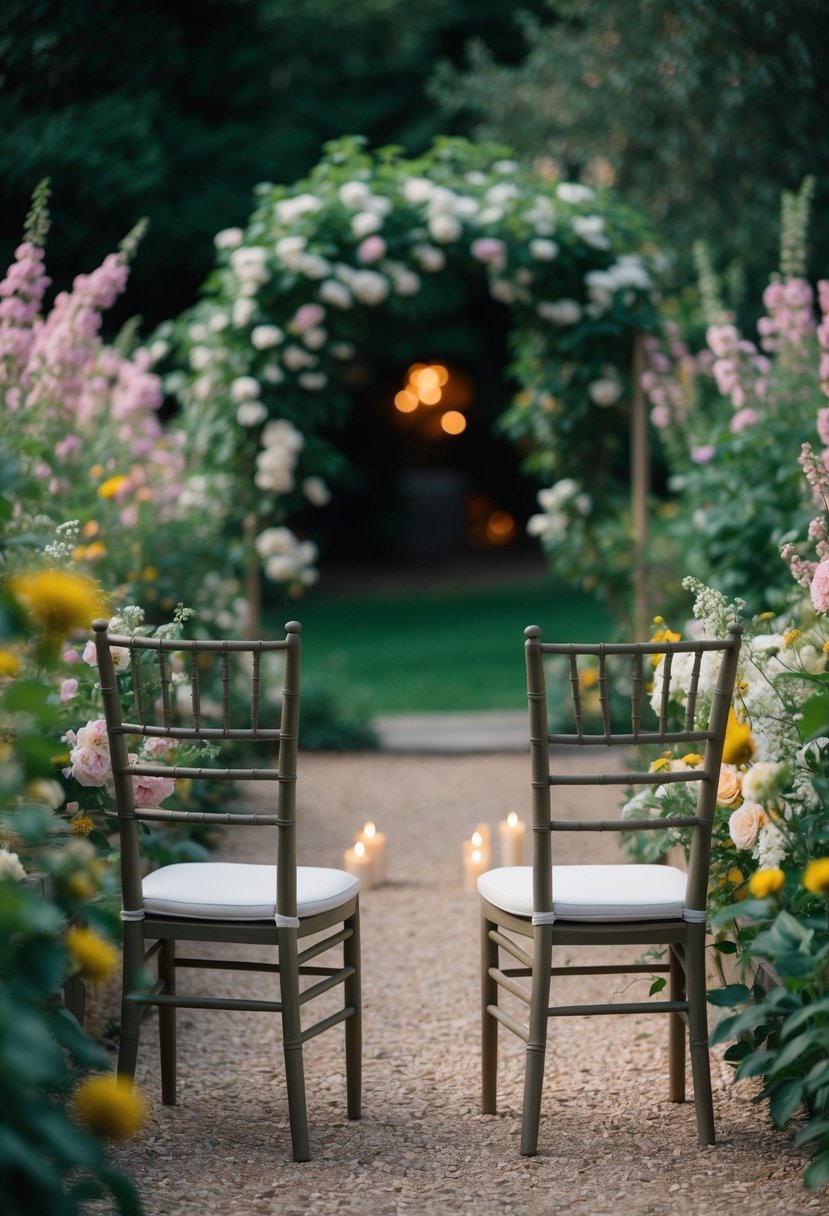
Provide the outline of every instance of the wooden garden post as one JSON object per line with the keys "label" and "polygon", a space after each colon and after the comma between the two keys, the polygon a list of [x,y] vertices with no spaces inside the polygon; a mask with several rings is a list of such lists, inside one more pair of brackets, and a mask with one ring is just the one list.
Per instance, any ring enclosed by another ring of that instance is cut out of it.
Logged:
{"label": "wooden garden post", "polygon": [[248,555],[245,577],[245,598],[247,606],[247,619],[245,627],[245,635],[248,640],[259,640],[262,636],[262,614],[261,610],[262,598],[261,569],[259,558],[254,544],[258,524],[257,515],[253,512],[245,518],[244,524],[245,550]]}
{"label": "wooden garden post", "polygon": [[647,638],[649,617],[647,566],[646,561],[648,537],[648,503],[650,484],[647,405],[642,384],[642,375],[645,369],[644,335],[638,331],[634,335],[632,361],[631,476],[631,505],[633,540],[633,626],[637,638]]}

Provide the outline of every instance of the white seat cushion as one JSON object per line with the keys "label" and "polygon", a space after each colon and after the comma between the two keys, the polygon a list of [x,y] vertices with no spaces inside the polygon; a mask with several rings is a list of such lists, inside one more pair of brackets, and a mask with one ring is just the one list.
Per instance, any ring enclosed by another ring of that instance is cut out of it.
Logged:
{"label": "white seat cushion", "polygon": [[[277,867],[269,865],[213,862],[171,864],[151,873],[143,879],[144,910],[151,913],[204,919],[221,919],[250,921],[275,919],[276,904]],[[360,890],[359,880],[346,872],[329,868],[297,867],[297,913],[300,918],[330,910],[348,902]]]}
{"label": "white seat cushion", "polygon": [[[621,864],[617,865],[570,865],[553,867],[553,908],[556,918],[583,921],[610,921],[678,919],[682,917],[686,893],[687,874],[676,867],[664,865]],[[532,866],[498,868],[482,874],[478,880],[478,892],[489,902],[506,912],[529,918],[533,913]]]}

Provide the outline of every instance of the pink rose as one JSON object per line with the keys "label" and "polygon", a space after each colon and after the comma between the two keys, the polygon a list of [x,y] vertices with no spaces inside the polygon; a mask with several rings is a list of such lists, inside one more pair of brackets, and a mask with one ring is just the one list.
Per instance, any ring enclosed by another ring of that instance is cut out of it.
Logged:
{"label": "pink rose", "polygon": [[[158,807],[160,803],[173,794],[175,787],[175,779],[170,777],[147,775],[134,775],[132,779],[135,804],[140,807]],[[135,761],[138,757],[130,756],[130,760]]]}
{"label": "pink rose", "polygon": [[103,753],[90,747],[75,747],[70,753],[71,766],[67,773],[81,785],[97,787],[102,786],[106,783],[111,771],[111,763],[108,751]]}
{"label": "pink rose", "polygon": [[61,682],[60,691],[60,698],[62,703],[65,703],[72,699],[77,694],[78,684],[78,680],[74,678],[67,678]]}
{"label": "pink rose", "polygon": [[691,457],[694,462],[698,464],[709,464],[716,454],[716,448],[712,445],[701,445],[691,449]]}
{"label": "pink rose", "polygon": [[829,612],[829,557],[819,563],[813,575],[810,589],[811,599],[815,610],[820,613]]}
{"label": "pink rose", "polygon": [[379,260],[384,257],[387,250],[386,243],[383,238],[377,235],[373,235],[366,238],[357,248],[357,257],[365,264],[370,264]]}
{"label": "pink rose", "polygon": [[290,327],[297,334],[320,325],[325,317],[325,310],[320,304],[310,303],[300,307],[295,314]]}
{"label": "pink rose", "polygon": [[760,829],[766,821],[766,815],[763,809],[759,804],[752,802],[744,802],[742,806],[733,812],[729,819],[729,834],[737,848],[745,850],[750,849],[756,842]]}
{"label": "pink rose", "polygon": [[475,240],[471,246],[471,254],[479,261],[501,267],[506,264],[506,245],[502,240],[492,237],[482,237]]}

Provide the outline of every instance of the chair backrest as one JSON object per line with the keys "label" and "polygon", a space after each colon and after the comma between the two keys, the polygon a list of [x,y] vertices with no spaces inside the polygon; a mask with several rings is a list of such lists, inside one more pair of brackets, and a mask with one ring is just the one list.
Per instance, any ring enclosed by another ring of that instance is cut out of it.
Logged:
{"label": "chair backrest", "polygon": [[[736,677],[742,626],[730,624],[727,638],[692,641],[652,641],[644,643],[571,644],[541,642],[541,629],[533,624],[524,631],[530,723],[533,806],[534,911],[552,911],[552,833],[559,831],[663,831],[679,828],[692,828],[686,906],[702,913],[706,904],[711,834],[725,736]],[[699,785],[693,816],[609,820],[554,820],[551,813],[551,786],[619,785],[634,788],[684,782]],[[566,665],[573,730],[550,733],[548,723],[548,699],[545,663],[549,656],[559,656]],[[594,748],[622,749],[636,767],[591,768],[585,772],[558,771],[555,766],[556,748]],[[703,752],[701,763],[673,770],[668,767],[649,768],[649,760],[679,745]],[[629,701],[629,719],[619,729],[616,702],[623,687],[622,699]],[[590,733],[588,707],[595,714],[596,728]],[[592,688],[594,705],[588,706],[584,686]],[[685,706],[678,721],[674,716],[677,702]]]}
{"label": "chair backrest", "polygon": [[[296,918],[296,784],[299,719],[301,624],[289,621],[284,639],[263,641],[167,639],[109,634],[109,621],[95,620],[93,626],[119,824],[124,911],[141,909],[140,822],[186,822],[213,826],[262,825],[277,828],[275,858],[279,873],[277,913],[285,917]],[[168,778],[239,783],[250,781],[277,783],[275,813],[188,811],[136,805],[135,778]],[[267,696],[263,658],[270,654],[283,655],[281,700],[276,707]],[[236,754],[258,748],[268,749],[265,766],[251,768],[227,763],[229,747]],[[185,749],[198,752],[191,765],[179,754]]]}

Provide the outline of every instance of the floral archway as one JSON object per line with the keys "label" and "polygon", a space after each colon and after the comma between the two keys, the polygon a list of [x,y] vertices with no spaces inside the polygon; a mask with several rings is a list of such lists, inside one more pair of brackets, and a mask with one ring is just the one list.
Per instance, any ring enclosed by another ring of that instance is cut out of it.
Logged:
{"label": "floral archway", "polygon": [[585,561],[589,544],[601,561],[603,526],[618,527],[619,503],[628,499],[632,339],[635,332],[653,327],[654,256],[641,219],[611,195],[579,184],[552,181],[520,169],[505,150],[443,138],[423,157],[405,160],[395,148],[372,153],[355,136],[332,143],[308,178],[291,187],[261,184],[247,227],[226,229],[215,236],[216,264],[197,306],[161,331],[155,353],[171,355],[177,368],[166,381],[181,403],[195,473],[183,491],[190,506],[224,504],[228,525],[260,559],[268,578],[298,587],[315,581],[316,546],[295,536],[287,524],[300,507],[327,502],[338,457],[331,436],[353,406],[344,372],[387,318],[408,318],[415,329],[432,285],[450,276],[475,276],[510,314],[510,374],[520,389],[498,424],[522,448],[528,473],[554,485],[531,527],[546,543],[573,547],[573,561]]}

